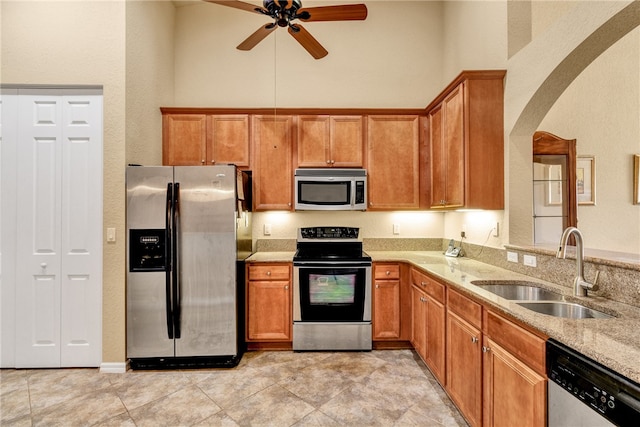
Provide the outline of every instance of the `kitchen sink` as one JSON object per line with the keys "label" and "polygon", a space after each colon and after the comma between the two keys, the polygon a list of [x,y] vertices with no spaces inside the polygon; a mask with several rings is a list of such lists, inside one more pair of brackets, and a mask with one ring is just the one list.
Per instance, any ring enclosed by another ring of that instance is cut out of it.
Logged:
{"label": "kitchen sink", "polygon": [[532,282],[520,281],[471,281],[472,284],[508,300],[527,301],[559,301],[563,299],[562,295],[540,287]]}
{"label": "kitchen sink", "polygon": [[518,302],[517,304],[523,307],[536,312],[539,313],[556,317],[560,317],[574,319],[597,318],[610,318],[615,317],[608,314],[575,303],[552,301],[554,302],[547,301],[545,302]]}

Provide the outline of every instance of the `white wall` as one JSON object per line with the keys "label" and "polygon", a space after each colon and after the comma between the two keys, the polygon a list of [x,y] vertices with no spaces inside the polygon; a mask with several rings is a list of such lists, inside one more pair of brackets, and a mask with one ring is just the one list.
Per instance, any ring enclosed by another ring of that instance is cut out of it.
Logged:
{"label": "white wall", "polygon": [[[422,1],[367,1],[368,15],[366,21],[312,22],[302,24],[330,53],[324,58],[316,61],[283,28],[279,28],[249,52],[239,51],[235,47],[258,28],[272,21],[261,15],[214,4],[203,3],[178,8],[176,16],[176,41],[175,102],[179,106],[236,107],[318,107],[423,108],[443,88],[442,73],[442,6],[440,2]],[[304,6],[322,5],[353,2],[321,2],[305,1]]]}

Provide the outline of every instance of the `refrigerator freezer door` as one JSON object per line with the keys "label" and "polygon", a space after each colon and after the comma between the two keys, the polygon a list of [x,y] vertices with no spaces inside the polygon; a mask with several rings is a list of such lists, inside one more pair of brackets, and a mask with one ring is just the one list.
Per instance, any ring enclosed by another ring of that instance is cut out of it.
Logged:
{"label": "refrigerator freezer door", "polygon": [[234,166],[210,166],[206,167],[174,167],[175,182],[180,188],[178,240],[179,288],[181,311],[180,327],[181,335],[176,341],[176,356],[226,356],[238,354],[237,341],[236,270],[236,217],[236,171]]}
{"label": "refrigerator freezer door", "polygon": [[132,266],[132,255],[129,250],[132,245],[131,238],[153,240],[153,233],[161,233],[166,228],[166,197],[168,184],[172,182],[173,172],[172,167],[128,167],[127,172],[127,237],[128,241],[127,252],[127,358],[169,357],[174,355],[174,340],[169,338],[166,306],[166,271],[158,271],[158,267],[142,271],[136,267],[138,255],[133,254],[134,261]]}

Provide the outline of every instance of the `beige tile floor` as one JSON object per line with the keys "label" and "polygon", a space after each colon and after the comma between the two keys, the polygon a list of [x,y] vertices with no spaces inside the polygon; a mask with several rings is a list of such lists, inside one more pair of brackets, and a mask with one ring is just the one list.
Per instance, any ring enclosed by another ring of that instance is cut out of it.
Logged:
{"label": "beige tile floor", "polygon": [[467,426],[464,420],[415,353],[409,350],[386,350],[367,352],[246,352],[238,368],[221,370],[131,371],[122,374],[100,374],[97,369],[34,369],[24,370],[4,369],[0,371],[1,391],[0,426],[262,426]]}

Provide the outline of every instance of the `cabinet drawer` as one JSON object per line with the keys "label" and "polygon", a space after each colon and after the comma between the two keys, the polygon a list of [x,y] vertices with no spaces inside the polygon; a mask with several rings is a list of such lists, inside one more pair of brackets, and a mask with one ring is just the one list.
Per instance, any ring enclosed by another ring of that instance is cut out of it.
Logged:
{"label": "cabinet drawer", "polygon": [[266,265],[249,265],[249,280],[290,280],[290,269],[289,265],[285,264],[270,264]]}
{"label": "cabinet drawer", "polygon": [[507,319],[495,313],[487,311],[486,331],[488,336],[494,341],[503,347],[517,357],[523,362],[540,374],[545,375],[545,339],[537,336]]}
{"label": "cabinet drawer", "polygon": [[395,279],[400,279],[400,268],[399,264],[375,264],[374,267],[374,277],[376,280]]}
{"label": "cabinet drawer", "polygon": [[439,302],[443,304],[445,303],[445,291],[446,287],[442,284],[433,279],[430,278],[416,269],[412,269],[411,274],[412,279],[412,283],[419,288],[423,290],[431,297]]}
{"label": "cabinet drawer", "polygon": [[453,290],[449,289],[447,293],[447,309],[453,312],[466,321],[481,330],[482,318],[482,305],[481,305]]}

